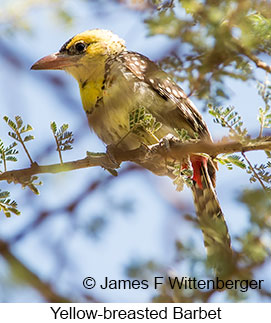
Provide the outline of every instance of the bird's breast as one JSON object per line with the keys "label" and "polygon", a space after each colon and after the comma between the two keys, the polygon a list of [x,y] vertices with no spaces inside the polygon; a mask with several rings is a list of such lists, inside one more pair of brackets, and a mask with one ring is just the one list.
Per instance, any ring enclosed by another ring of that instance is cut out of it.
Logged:
{"label": "bird's breast", "polygon": [[80,84],[80,93],[83,106],[86,113],[91,113],[100,97],[102,96],[102,83],[103,83],[102,79],[98,81],[95,81],[87,80],[81,83]]}
{"label": "bird's breast", "polygon": [[142,107],[147,107],[151,105],[152,99],[150,95],[146,95],[144,88],[144,86],[139,86],[126,80],[122,82],[116,82],[103,91],[102,99],[98,101],[92,112],[88,114],[88,119],[91,127],[102,140],[106,144],[118,144],[120,148],[129,149],[137,148],[141,143],[138,137],[131,130],[129,121],[131,112],[136,109]]}

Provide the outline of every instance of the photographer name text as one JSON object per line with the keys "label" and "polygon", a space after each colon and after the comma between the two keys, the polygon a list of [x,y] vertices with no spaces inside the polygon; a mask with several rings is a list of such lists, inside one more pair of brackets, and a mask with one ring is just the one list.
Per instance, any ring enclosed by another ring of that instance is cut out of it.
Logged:
{"label": "photographer name text", "polygon": [[96,280],[92,277],[86,277],[83,281],[83,286],[87,289],[91,289],[95,287],[95,286],[103,290],[131,290],[146,289],[150,288],[158,289],[165,284],[168,288],[175,289],[184,289],[188,290],[197,289],[201,290],[206,289],[211,289],[222,290],[226,289],[233,290],[237,290],[242,292],[246,292],[250,289],[262,289],[262,287],[264,280],[243,280],[233,279],[223,280],[218,277],[211,279],[199,279],[191,277],[167,277],[157,276],[152,278],[152,280],[124,279],[118,280],[105,277],[104,281],[96,285]]}

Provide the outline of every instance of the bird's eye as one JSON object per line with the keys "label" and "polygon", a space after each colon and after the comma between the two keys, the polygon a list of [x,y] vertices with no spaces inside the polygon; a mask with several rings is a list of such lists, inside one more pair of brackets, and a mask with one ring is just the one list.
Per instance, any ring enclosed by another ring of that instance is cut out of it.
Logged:
{"label": "bird's eye", "polygon": [[86,44],[83,42],[79,42],[75,44],[75,48],[78,53],[80,53],[84,52],[86,48]]}

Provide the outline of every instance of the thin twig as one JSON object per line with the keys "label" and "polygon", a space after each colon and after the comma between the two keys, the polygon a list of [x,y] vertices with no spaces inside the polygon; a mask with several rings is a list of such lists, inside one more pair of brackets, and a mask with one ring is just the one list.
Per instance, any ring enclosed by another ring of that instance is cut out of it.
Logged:
{"label": "thin twig", "polygon": [[244,152],[242,152],[242,155],[245,159],[254,175],[257,179],[263,188],[265,192],[267,192],[267,188],[266,187],[259,176],[258,175],[254,168],[247,157],[246,156]]}
{"label": "thin twig", "polygon": [[257,67],[262,69],[269,73],[271,73],[271,66],[266,63],[250,52],[249,52],[243,48],[242,47],[242,51],[241,51],[243,54],[244,55],[254,62]]}
{"label": "thin twig", "polygon": [[18,137],[19,140],[23,147],[23,148],[29,159],[31,164],[32,164],[34,163],[27,149],[21,136],[18,130],[15,129],[15,132]]}
{"label": "thin twig", "polygon": [[5,260],[9,266],[11,271],[18,274],[23,282],[27,283],[39,292],[43,296],[46,301],[51,302],[58,302],[56,303],[65,302],[72,302],[72,300],[60,295],[55,292],[53,287],[50,283],[46,283],[41,280],[38,276],[19,260],[12,252],[8,244],[2,240],[0,240],[0,254]]}
{"label": "thin twig", "polygon": [[60,163],[63,164],[63,162],[60,146],[58,140],[55,134],[56,133],[53,133],[57,147],[58,155],[59,153]]}
{"label": "thin twig", "polygon": [[4,172],[8,171],[7,170],[6,158],[4,154],[2,152],[2,157],[1,155],[3,162],[4,168]]}

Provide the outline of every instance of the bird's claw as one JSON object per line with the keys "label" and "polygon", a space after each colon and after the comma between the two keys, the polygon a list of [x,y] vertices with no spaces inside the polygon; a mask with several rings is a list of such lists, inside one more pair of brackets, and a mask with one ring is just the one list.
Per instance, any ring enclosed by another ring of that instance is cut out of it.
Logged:
{"label": "bird's claw", "polygon": [[106,154],[110,162],[111,164],[112,162],[112,168],[110,166],[110,169],[114,169],[121,167],[120,166],[119,162],[116,160],[115,156],[116,150],[116,146],[114,145],[108,145],[106,148]]}
{"label": "bird's claw", "polygon": [[159,141],[159,145],[165,149],[166,151],[170,151],[170,145],[172,142],[176,142],[179,141],[178,138],[171,134],[168,134]]}
{"label": "bird's claw", "polygon": [[100,164],[101,168],[102,167],[109,172],[114,176],[117,176],[118,174],[116,170],[114,169],[119,168],[120,165],[119,164],[116,160],[113,154],[113,147],[112,149],[107,147],[107,149],[106,153],[102,152],[100,153],[95,152],[91,152],[87,151],[87,157],[93,158],[97,158],[101,159]]}

